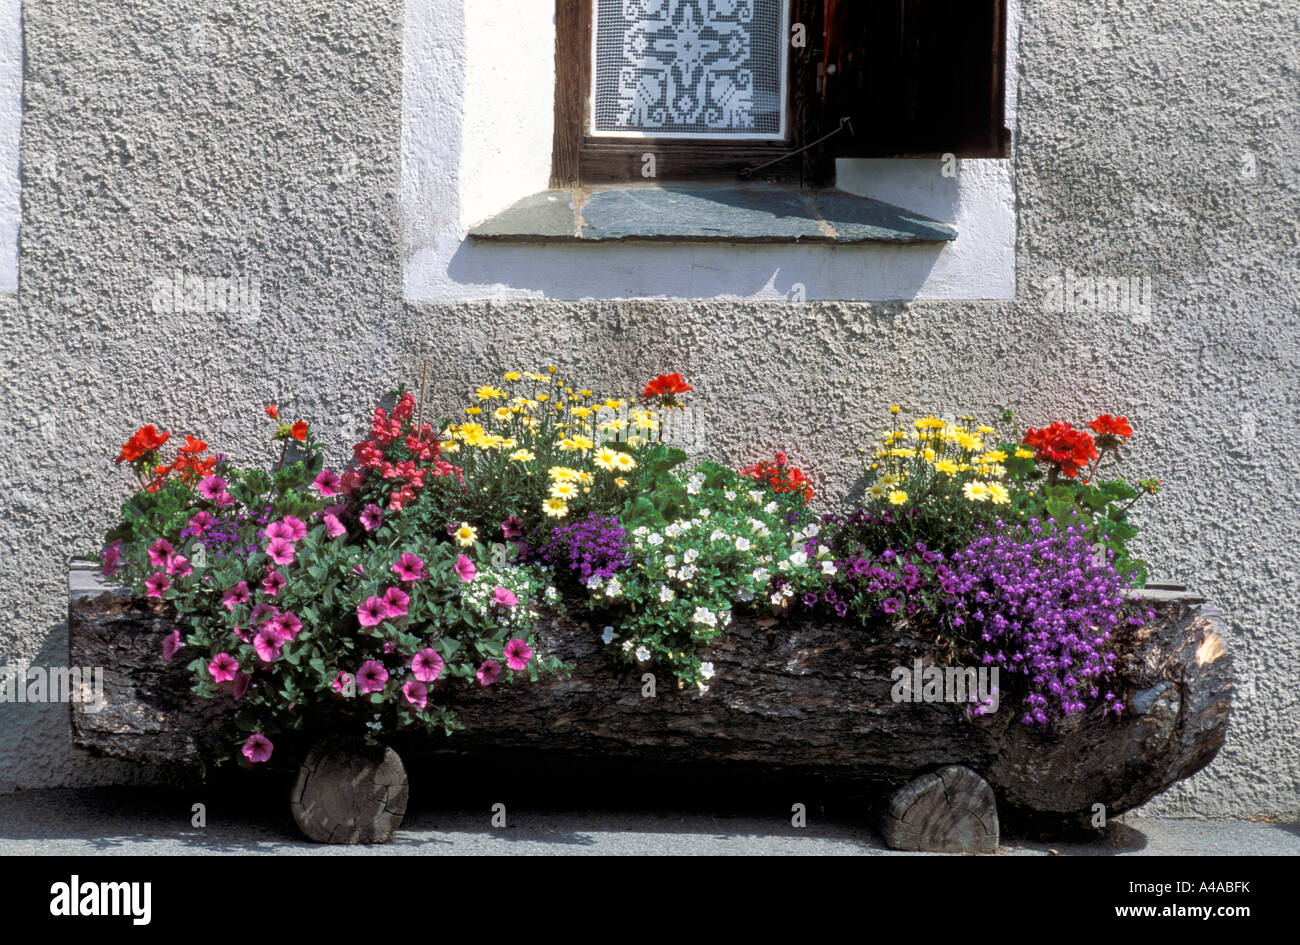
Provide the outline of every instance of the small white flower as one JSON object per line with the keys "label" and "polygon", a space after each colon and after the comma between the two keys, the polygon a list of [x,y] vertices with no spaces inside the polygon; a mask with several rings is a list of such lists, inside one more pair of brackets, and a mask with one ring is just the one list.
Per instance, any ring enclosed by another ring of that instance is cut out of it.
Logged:
{"label": "small white flower", "polygon": [[711,662],[702,662],[700,668],[702,679],[709,680],[715,675],[715,668]]}
{"label": "small white flower", "polygon": [[717,625],[717,616],[705,607],[697,607],[693,616],[694,621],[711,627]]}
{"label": "small white flower", "polygon": [[755,581],[761,584],[765,584],[771,579],[771,573],[765,568],[761,568],[761,567],[752,572],[752,576]]}
{"label": "small white flower", "polygon": [[816,537],[820,531],[819,525],[815,524],[809,524],[803,531],[804,538],[809,538]]}
{"label": "small white flower", "polygon": [[730,610],[727,611],[722,614],[722,623],[724,627],[729,626],[732,621],[732,615]]}
{"label": "small white flower", "polygon": [[676,567],[677,560],[675,555],[666,555],[662,560],[665,567],[670,569]]}
{"label": "small white flower", "polygon": [[694,577],[698,569],[693,565],[687,565],[679,570],[677,576],[682,581],[689,581]]}
{"label": "small white flower", "polygon": [[710,536],[710,541],[719,541],[726,538],[726,534],[720,529],[715,529],[713,533]]}
{"label": "small white flower", "polygon": [[698,559],[700,553],[698,549],[694,548],[691,548],[683,553],[683,562],[689,564]]}
{"label": "small white flower", "polygon": [[663,544],[664,540],[663,536],[657,533],[652,533],[646,538],[646,542],[652,546],[658,546]]}
{"label": "small white flower", "polygon": [[791,565],[789,560],[784,559],[777,562],[777,569],[784,572],[790,570]]}
{"label": "small white flower", "polygon": [[613,626],[606,626],[603,631],[602,638],[605,645],[611,644],[615,635]]}
{"label": "small white flower", "polygon": [[737,498],[737,494],[734,491],[728,490],[724,494],[725,498],[729,501],[733,501]]}
{"label": "small white flower", "polygon": [[639,537],[644,537],[649,534],[649,528],[645,526],[640,526],[633,531],[633,535]]}
{"label": "small white flower", "polygon": [[710,517],[712,511],[706,508],[700,510],[699,514],[702,519],[706,519]]}
{"label": "small white flower", "polygon": [[764,506],[764,511],[769,514],[774,514],[779,510],[779,504],[773,501]]}
{"label": "small white flower", "polygon": [[634,641],[630,640],[625,640],[622,646],[622,650],[626,653],[631,651],[634,645]]}
{"label": "small white flower", "polygon": [[690,477],[687,482],[686,487],[689,495],[696,495],[700,492],[704,482],[704,477],[698,474]]}
{"label": "small white flower", "polygon": [[750,498],[754,502],[761,502],[764,496],[764,493],[758,490],[751,490],[748,494]]}
{"label": "small white flower", "polygon": [[612,577],[605,589],[606,596],[613,598],[621,595],[623,589],[617,577]]}
{"label": "small white flower", "polygon": [[742,589],[738,591],[736,596],[738,601],[744,603],[752,602],[755,596],[753,592],[747,589]]}
{"label": "small white flower", "polygon": [[773,606],[781,606],[784,602],[784,596],[780,593],[776,593],[771,596],[770,601]]}
{"label": "small white flower", "polygon": [[823,574],[831,576],[835,575],[838,570],[834,562],[828,560],[822,562],[822,570]]}
{"label": "small white flower", "polygon": [[797,550],[790,557],[790,562],[797,567],[803,567],[807,562],[808,558],[806,553],[802,550]]}
{"label": "small white flower", "polygon": [[676,538],[682,533],[682,526],[677,523],[672,523],[664,528],[663,531],[664,535],[670,538]]}
{"label": "small white flower", "polygon": [[603,584],[603,578],[598,575],[594,575],[589,578],[586,585],[589,590],[595,591],[600,589]]}
{"label": "small white flower", "polygon": [[736,549],[742,552],[750,550],[751,546],[751,541],[747,538],[742,536],[742,537],[737,538],[735,545]]}
{"label": "small white flower", "polygon": [[673,591],[670,587],[664,586],[659,593],[659,599],[661,602],[668,603],[675,599],[675,595]]}
{"label": "small white flower", "polygon": [[650,659],[651,654],[647,647],[643,645],[637,647],[634,655],[638,662],[644,662]]}

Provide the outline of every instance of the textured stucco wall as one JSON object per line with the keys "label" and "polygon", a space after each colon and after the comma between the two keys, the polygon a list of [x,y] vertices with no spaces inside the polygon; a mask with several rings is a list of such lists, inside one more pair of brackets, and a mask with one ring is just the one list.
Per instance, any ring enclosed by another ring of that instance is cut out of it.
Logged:
{"label": "textured stucco wall", "polygon": [[[3,480],[11,487],[0,525],[4,657],[60,652],[65,555],[92,540],[126,490],[105,460],[138,421],[197,431],[245,456],[258,447],[260,404],[299,391],[303,409],[342,443],[370,395],[429,357],[444,391],[462,390],[490,371],[528,361],[554,361],[594,385],[631,384],[658,370],[684,370],[698,385],[696,439],[713,454],[736,462],[785,446],[838,498],[853,484],[855,443],[876,429],[889,402],[942,411],[1014,406],[1024,419],[1125,412],[1140,432],[1130,472],[1167,479],[1166,491],[1142,511],[1142,548],[1159,577],[1193,584],[1224,608],[1241,679],[1228,745],[1211,768],[1152,804],[1152,810],[1197,815],[1300,815],[1297,475],[1289,441],[1297,412],[1297,253],[1300,231],[1295,21],[1283,3],[1150,0],[1080,5],[1069,0],[1027,0],[1022,8],[1016,172],[1018,202],[1017,301],[984,303],[520,302],[402,303],[396,196],[400,140],[402,7],[397,2],[236,2],[204,8],[172,1],[67,3],[27,2],[23,150],[24,172],[19,304],[0,305],[5,352]],[[0,705],[0,787],[127,778],[125,769],[80,763],[67,751],[61,713]],[[262,316],[155,315],[149,306],[151,280],[179,266],[209,276],[254,270],[263,280]],[[1155,297],[1149,315],[1045,311],[1049,280],[1068,269],[1082,275],[1150,277]],[[220,46],[208,55],[186,53],[196,16],[213,24]]]}

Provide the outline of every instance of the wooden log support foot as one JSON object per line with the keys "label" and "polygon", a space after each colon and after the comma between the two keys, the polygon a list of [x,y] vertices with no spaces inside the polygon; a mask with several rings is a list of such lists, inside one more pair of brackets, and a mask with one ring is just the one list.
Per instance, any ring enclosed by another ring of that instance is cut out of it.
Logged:
{"label": "wooden log support foot", "polygon": [[885,843],[891,848],[910,851],[961,853],[996,853],[999,843],[999,822],[995,797],[991,786],[974,771],[962,765],[951,765],[934,772],[917,776],[891,794],[884,817],[883,830]]}
{"label": "wooden log support foot", "polygon": [[367,746],[361,738],[326,738],[314,746],[301,766],[291,796],[291,809],[295,821],[305,836],[316,842],[343,844],[376,844],[388,842],[404,820],[409,794],[409,788],[405,768],[396,752],[385,746]]}

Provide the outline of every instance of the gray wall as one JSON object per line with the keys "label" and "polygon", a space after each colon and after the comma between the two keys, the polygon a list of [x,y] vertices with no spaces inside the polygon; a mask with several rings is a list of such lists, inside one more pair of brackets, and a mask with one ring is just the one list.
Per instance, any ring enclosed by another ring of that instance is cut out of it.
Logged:
{"label": "gray wall", "polygon": [[[118,443],[144,420],[195,431],[245,457],[262,448],[261,404],[293,395],[343,452],[373,394],[430,359],[448,412],[468,385],[504,367],[554,361],[592,386],[636,382],[661,370],[681,370],[698,385],[699,428],[712,454],[736,463],[784,446],[837,498],[854,482],[856,444],[884,421],[883,406],[988,411],[1011,404],[1024,419],[1087,418],[1099,410],[1129,415],[1139,435],[1128,471],[1166,479],[1166,492],[1141,508],[1142,548],[1159,578],[1192,584],[1222,607],[1242,683],[1227,744],[1214,765],[1148,808],[1183,815],[1300,815],[1297,481],[1291,438],[1297,412],[1297,242],[1300,230],[1295,23],[1281,3],[1175,0],[1081,5],[1067,0],[1024,3],[1016,170],[1020,215],[1016,303],[860,304],[481,302],[442,306],[402,304],[395,205],[399,162],[402,10],[396,2],[250,2],[209,7],[219,48],[195,56],[192,3],[27,2],[23,201],[19,304],[0,307],[6,351],[4,479],[11,497],[0,524],[4,590],[13,612],[0,634],[0,655],[54,661],[62,648],[65,556],[90,545],[128,489],[109,463]],[[0,788],[125,779],[130,771],[76,761],[64,747],[63,708],[0,707]],[[262,280],[262,315],[156,315],[150,307],[150,281],[179,267],[205,276],[254,271]],[[1150,317],[1044,311],[1048,280],[1068,267],[1078,274],[1150,276],[1156,296]]]}

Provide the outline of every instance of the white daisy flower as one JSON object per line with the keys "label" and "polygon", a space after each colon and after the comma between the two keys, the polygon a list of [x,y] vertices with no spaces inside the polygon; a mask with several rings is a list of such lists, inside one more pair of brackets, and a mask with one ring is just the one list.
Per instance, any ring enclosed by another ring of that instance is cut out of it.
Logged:
{"label": "white daisy flower", "polygon": [[751,546],[751,541],[747,538],[742,536],[736,539],[735,545],[736,549],[742,552],[750,550]]}
{"label": "white daisy flower", "polygon": [[689,564],[698,559],[700,553],[698,549],[691,548],[683,553],[683,562]]}
{"label": "white daisy flower", "polygon": [[675,599],[675,595],[673,591],[670,587],[666,586],[660,589],[659,598],[660,601],[666,603],[673,601]]}

